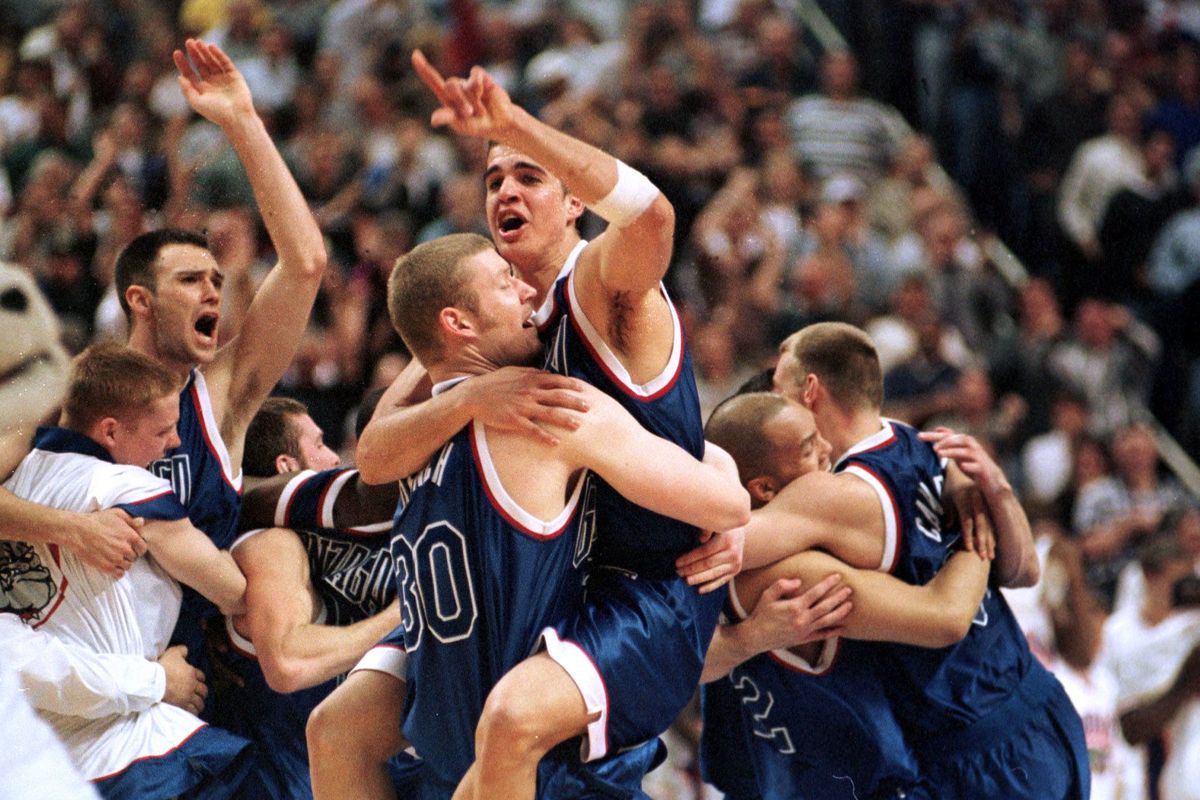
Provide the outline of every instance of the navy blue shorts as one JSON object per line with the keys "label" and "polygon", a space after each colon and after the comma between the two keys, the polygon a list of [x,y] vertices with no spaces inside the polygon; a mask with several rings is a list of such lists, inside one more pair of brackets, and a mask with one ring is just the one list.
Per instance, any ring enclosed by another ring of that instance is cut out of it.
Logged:
{"label": "navy blue shorts", "polygon": [[599,712],[598,720],[589,724],[581,755],[586,762],[597,759],[609,752],[647,742],[667,729],[692,697],[698,685],[705,658],[727,592],[723,590],[701,595],[681,578],[648,580],[622,570],[595,568],[588,579],[586,602],[578,614],[543,635],[548,654],[568,671],[582,693],[590,715]]}
{"label": "navy blue shorts", "polygon": [[1011,698],[967,728],[930,741],[910,740],[924,773],[939,800],[971,800],[994,797],[1009,800],[1087,800],[1090,795],[1090,772],[1082,723],[1060,683],[1036,661]]}
{"label": "navy blue shorts", "polygon": [[139,759],[119,773],[94,784],[100,795],[107,800],[146,800],[150,798],[186,798],[198,800],[225,800],[241,796],[240,789],[254,765],[255,752],[250,742],[221,729],[206,725],[200,728],[176,748],[161,756]]}

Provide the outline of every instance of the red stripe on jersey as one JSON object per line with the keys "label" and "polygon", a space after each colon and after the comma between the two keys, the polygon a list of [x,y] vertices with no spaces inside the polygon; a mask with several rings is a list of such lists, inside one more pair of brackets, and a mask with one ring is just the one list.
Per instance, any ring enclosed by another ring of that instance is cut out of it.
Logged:
{"label": "red stripe on jersey", "polygon": [[472,453],[477,469],[479,480],[492,506],[506,521],[520,532],[537,540],[548,540],[556,538],[564,532],[574,518],[574,514],[570,514],[559,529],[546,533],[530,530],[508,513],[493,492],[488,480],[482,459],[475,441],[474,428],[476,423],[472,422],[469,438],[471,445]]}
{"label": "red stripe on jersey", "polygon": [[125,772],[135,764],[144,761],[162,758],[168,756],[182,747],[203,728],[207,727],[207,723],[200,722],[200,725],[176,745],[168,750],[160,754],[143,756],[135,759],[125,766],[118,770],[109,774],[91,780],[92,783],[98,783],[115,777]]}
{"label": "red stripe on jersey", "polygon": [[190,392],[200,428],[208,449],[217,462],[222,479],[240,496],[242,491],[234,485],[231,476],[226,474],[222,460],[206,426],[204,414],[197,387],[194,380],[190,388]]}

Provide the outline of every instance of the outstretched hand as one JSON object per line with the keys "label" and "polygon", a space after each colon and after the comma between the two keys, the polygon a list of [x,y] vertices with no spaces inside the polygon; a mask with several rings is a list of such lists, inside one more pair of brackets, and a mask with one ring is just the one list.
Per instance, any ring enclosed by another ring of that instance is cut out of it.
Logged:
{"label": "outstretched hand", "polygon": [[442,106],[433,112],[430,121],[434,127],[448,127],[456,133],[481,138],[502,139],[504,132],[511,127],[514,115],[518,108],[504,89],[482,67],[472,67],[468,78],[444,78],[419,49],[412,53],[411,61],[420,78],[430,88]]}
{"label": "outstretched hand", "polygon": [[249,87],[232,61],[218,46],[195,39],[188,39],[185,44],[186,54],[178,49],[173,52],[173,59],[179,73],[178,80],[185,97],[192,108],[207,119],[224,128],[246,115],[255,113]]}

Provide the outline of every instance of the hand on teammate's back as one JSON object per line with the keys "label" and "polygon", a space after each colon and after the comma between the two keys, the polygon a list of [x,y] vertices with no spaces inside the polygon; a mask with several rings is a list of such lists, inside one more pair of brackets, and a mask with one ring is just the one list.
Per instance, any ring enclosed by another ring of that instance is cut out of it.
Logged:
{"label": "hand on teammate's back", "polygon": [[585,385],[576,379],[527,367],[503,367],[492,372],[475,378],[465,384],[463,388],[471,392],[472,403],[475,407],[474,418],[488,427],[528,434],[550,445],[558,445],[558,439],[548,430],[547,426],[573,430],[579,427],[578,413],[586,413],[589,404],[579,395]]}
{"label": "hand on teammate's back", "polygon": [[681,556],[676,562],[677,573],[686,579],[689,585],[698,586],[701,594],[712,592],[729,582],[742,568],[745,538],[745,528],[741,527],[729,531],[721,532],[706,532],[702,534],[700,546]]}
{"label": "hand on teammate's back", "polygon": [[1011,489],[1002,471],[976,438],[945,427],[939,427],[932,431],[920,432],[919,439],[931,443],[938,456],[952,460],[960,471],[948,470],[945,494],[953,506],[962,529],[964,548],[986,559],[994,559],[996,554],[995,534],[986,498]]}
{"label": "hand on teammate's back", "polygon": [[114,508],[85,514],[73,515],[78,524],[76,528],[64,530],[67,538],[62,545],[75,553],[87,564],[114,578],[121,578],[127,569],[146,551],[146,544],[140,530],[145,521],[141,518],[134,518],[122,509]]}
{"label": "hand on teammate's back", "polygon": [[802,581],[794,578],[782,578],[770,586],[761,596],[751,615],[742,624],[753,645],[753,652],[764,652],[789,648],[839,635],[842,631],[841,623],[853,608],[850,602],[851,588],[842,585],[841,575],[832,574],[802,593]]}
{"label": "hand on teammate's back", "polygon": [[198,716],[203,709],[208,691],[204,674],[186,661],[187,647],[183,645],[176,645],[168,648],[158,657],[158,662],[164,669],[166,676],[166,686],[164,691],[163,702],[182,708]]}

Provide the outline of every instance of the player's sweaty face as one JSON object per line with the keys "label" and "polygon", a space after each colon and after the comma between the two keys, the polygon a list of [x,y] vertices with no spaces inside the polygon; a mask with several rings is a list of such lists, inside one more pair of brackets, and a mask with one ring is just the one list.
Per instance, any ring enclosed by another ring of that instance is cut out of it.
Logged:
{"label": "player's sweaty face", "polygon": [[535,364],[541,353],[541,346],[532,319],[535,290],[517,276],[514,267],[491,248],[474,255],[467,264],[474,272],[472,284],[477,299],[479,332],[478,349],[496,366]]}
{"label": "player's sweaty face", "polygon": [[489,158],[484,176],[486,213],[491,236],[499,252],[519,269],[537,267],[536,260],[558,243],[571,221],[571,199],[561,182],[536,162],[520,153],[504,146],[493,146],[489,152]]}
{"label": "player's sweaty face", "polygon": [[211,253],[206,249],[186,244],[173,244],[163,247],[155,264],[156,282],[153,300],[155,344],[160,357],[191,363],[206,363],[212,360],[217,349],[221,294],[224,277]]}

